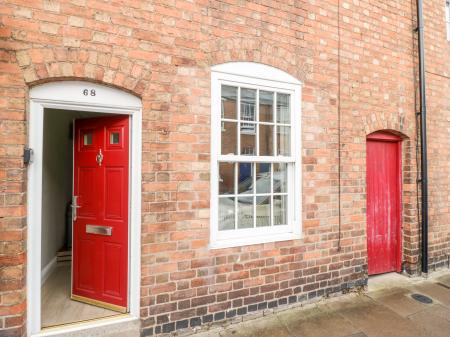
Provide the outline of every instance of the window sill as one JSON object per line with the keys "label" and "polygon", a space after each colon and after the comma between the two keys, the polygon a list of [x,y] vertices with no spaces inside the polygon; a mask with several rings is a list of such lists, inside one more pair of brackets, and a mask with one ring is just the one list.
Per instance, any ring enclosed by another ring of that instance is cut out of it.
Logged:
{"label": "window sill", "polygon": [[258,236],[250,238],[238,238],[217,240],[214,242],[210,243],[209,248],[212,249],[217,249],[237,247],[258,244],[275,242],[293,240],[301,239],[301,235],[292,233],[280,233],[282,234],[277,234],[261,236]]}

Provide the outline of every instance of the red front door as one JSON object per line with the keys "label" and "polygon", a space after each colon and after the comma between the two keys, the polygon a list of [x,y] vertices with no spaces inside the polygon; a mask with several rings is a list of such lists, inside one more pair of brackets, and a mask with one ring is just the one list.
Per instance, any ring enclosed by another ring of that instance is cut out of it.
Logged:
{"label": "red front door", "polygon": [[116,116],[75,120],[74,159],[73,248],[72,298],[78,300],[123,312],[127,311],[128,301],[127,295],[128,283],[128,199],[129,143],[129,118],[124,116]]}
{"label": "red front door", "polygon": [[379,132],[368,136],[367,143],[367,216],[368,270],[369,275],[389,272],[394,271],[400,271],[401,267],[401,201],[400,197],[401,185],[401,155],[400,138],[391,134]]}

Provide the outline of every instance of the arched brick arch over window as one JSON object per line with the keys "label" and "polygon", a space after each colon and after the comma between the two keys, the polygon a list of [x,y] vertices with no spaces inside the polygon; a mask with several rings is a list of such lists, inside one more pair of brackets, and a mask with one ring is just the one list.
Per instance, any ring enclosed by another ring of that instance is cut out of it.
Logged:
{"label": "arched brick arch over window", "polygon": [[303,82],[307,81],[311,76],[314,66],[312,57],[315,53],[313,49],[307,48],[306,43],[304,47],[285,45],[281,46],[267,42],[266,40],[258,38],[235,37],[212,40],[201,44],[201,47],[206,56],[206,61],[209,66],[230,62],[244,61],[262,63],[283,70]]}

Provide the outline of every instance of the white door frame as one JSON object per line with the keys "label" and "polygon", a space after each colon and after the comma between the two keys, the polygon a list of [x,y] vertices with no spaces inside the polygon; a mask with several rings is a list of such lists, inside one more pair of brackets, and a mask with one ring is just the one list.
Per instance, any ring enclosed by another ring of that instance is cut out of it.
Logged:
{"label": "white door frame", "polygon": [[42,336],[55,334],[41,329],[41,253],[42,187],[43,135],[44,108],[130,115],[131,119],[130,181],[129,195],[130,199],[129,236],[129,281],[128,292],[129,314],[114,320],[88,322],[79,324],[65,329],[73,331],[106,324],[113,324],[121,320],[139,319],[140,299],[140,277],[141,195],[142,107],[141,99],[117,89],[88,82],[76,81],[63,81],[44,84],[31,88],[29,93],[30,101],[30,109],[28,121],[29,132],[28,143],[33,152],[32,162],[28,167],[27,198],[27,336],[37,335]]}

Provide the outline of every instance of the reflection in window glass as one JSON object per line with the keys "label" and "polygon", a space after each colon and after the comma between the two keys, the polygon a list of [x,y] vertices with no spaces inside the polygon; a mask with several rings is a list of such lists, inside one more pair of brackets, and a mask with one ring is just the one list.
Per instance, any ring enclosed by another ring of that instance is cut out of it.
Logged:
{"label": "reflection in window glass", "polygon": [[237,154],[237,123],[235,122],[222,122],[221,141],[221,152],[223,155],[232,154]]}
{"label": "reflection in window glass", "polygon": [[273,156],[273,125],[266,125],[260,124],[259,127],[259,155],[262,156]]}
{"label": "reflection in window glass", "polygon": [[225,119],[232,119],[236,120],[237,118],[237,92],[238,88],[236,87],[229,86],[225,85],[222,85],[221,108],[222,109],[221,113],[221,117]]}
{"label": "reflection in window glass", "polygon": [[253,164],[251,163],[239,163],[238,170],[238,193],[241,194],[249,194],[253,193]]}
{"label": "reflection in window glass", "polygon": [[288,94],[277,93],[277,122],[280,123],[286,123],[286,124],[290,123],[290,104],[289,99],[290,101],[290,95]]}
{"label": "reflection in window glass", "polygon": [[268,196],[262,196],[256,197],[256,227],[263,227],[270,226],[271,224],[271,207],[270,202],[271,198],[270,195],[266,195]]}
{"label": "reflection in window glass", "polygon": [[256,154],[256,134],[246,134],[242,133],[241,136],[241,145],[240,154],[243,155],[252,156]]}
{"label": "reflection in window glass", "polygon": [[286,193],[287,191],[287,165],[284,163],[276,163],[274,164],[273,175],[273,185],[274,193]]}
{"label": "reflection in window glass", "polygon": [[271,193],[271,164],[269,163],[256,163],[256,192],[257,194],[264,193]]}
{"label": "reflection in window glass", "polygon": [[235,164],[233,163],[220,163],[219,166],[219,193],[222,194],[234,194],[234,184],[235,178],[234,180],[235,172]]}
{"label": "reflection in window glass", "polygon": [[237,204],[238,210],[238,228],[242,229],[245,228],[252,228],[254,227],[253,220],[253,214],[254,206],[253,208],[254,197],[252,196],[250,197],[239,197],[238,200],[238,206]]}
{"label": "reflection in window glass", "polygon": [[233,197],[222,197],[220,198],[219,199],[219,230],[228,230],[235,229],[235,198]]}
{"label": "reflection in window glass", "polygon": [[240,117],[242,121],[256,121],[256,108],[255,110],[256,102],[256,90],[254,89],[241,88],[241,106]]}
{"label": "reflection in window glass", "polygon": [[259,93],[259,121],[262,122],[273,122],[273,107],[274,93],[272,92],[265,91],[261,90]]}
{"label": "reflection in window glass", "polygon": [[274,213],[274,225],[286,225],[287,223],[286,218],[287,220],[287,195],[275,195],[273,198],[274,207],[273,205]]}
{"label": "reflection in window glass", "polygon": [[283,156],[290,156],[290,127],[284,126],[278,126],[277,129],[277,154]]}

